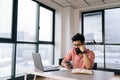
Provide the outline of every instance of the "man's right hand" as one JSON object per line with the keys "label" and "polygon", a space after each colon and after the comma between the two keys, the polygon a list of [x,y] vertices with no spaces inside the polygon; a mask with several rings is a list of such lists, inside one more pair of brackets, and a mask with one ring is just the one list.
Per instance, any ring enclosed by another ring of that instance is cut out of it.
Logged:
{"label": "man's right hand", "polygon": [[72,67],[73,66],[67,63],[64,63],[63,66],[64,67],[68,69],[71,69]]}

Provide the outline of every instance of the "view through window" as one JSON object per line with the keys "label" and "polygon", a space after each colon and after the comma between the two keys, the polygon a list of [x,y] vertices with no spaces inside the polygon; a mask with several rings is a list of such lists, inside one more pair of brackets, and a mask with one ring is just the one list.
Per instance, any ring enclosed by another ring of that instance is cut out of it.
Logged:
{"label": "view through window", "polygon": [[96,62],[98,66],[103,68],[104,67],[103,63],[104,65],[104,56],[103,51],[104,53],[103,49],[103,45],[96,45],[96,43],[102,43],[103,42],[102,39],[102,13],[100,12],[92,12],[94,13],[89,13],[83,14],[83,18],[84,22],[83,20],[84,32],[83,30],[85,37],[85,42],[88,43],[93,44],[91,45],[85,45],[89,48],[92,49],[95,53],[95,64]]}
{"label": "view through window", "polygon": [[32,42],[36,42],[36,27],[37,29],[36,25],[37,27],[36,23],[37,17],[36,18],[37,11],[36,7],[37,9],[37,4],[34,2],[30,0],[18,0],[18,21],[17,36],[17,41],[25,41]]}
{"label": "view through window", "polygon": [[[52,11],[45,7],[39,6],[38,8],[38,4],[36,2],[29,0],[19,0],[18,3],[18,18],[17,35],[17,41],[21,42],[19,43],[17,43],[17,60],[19,60],[20,61],[16,62],[16,74],[20,74],[23,73],[23,68],[32,67],[34,67],[33,63],[32,54],[33,53],[38,53],[42,54],[42,58],[45,64],[52,64],[53,62],[53,45],[54,44],[50,43],[49,44],[45,41],[53,42],[53,24],[53,11]],[[42,46],[38,46],[36,45],[41,45],[41,42],[43,44]],[[44,44],[42,42],[40,41],[44,41]],[[37,25],[38,23],[39,20],[39,25]],[[50,57],[51,55],[51,58],[46,58],[49,57]],[[40,11],[39,13],[38,15],[38,11]],[[27,44],[25,43],[23,42],[27,42]],[[38,49],[36,52],[36,48]],[[51,45],[52,46],[47,46],[49,45]],[[45,44],[47,43],[47,45]],[[40,17],[37,17],[38,16]],[[38,29],[40,30],[37,30]]]}
{"label": "view through window", "polygon": [[[89,43],[86,46],[93,50],[95,53],[95,57],[96,57],[95,61],[98,65],[98,68],[100,68],[115,69],[120,70],[120,63],[119,59],[120,55],[120,36],[119,38],[120,32],[119,34],[120,30],[120,26],[119,28],[120,24],[119,22],[120,20],[120,8],[115,8],[113,9],[108,9],[99,11],[95,11],[91,12],[83,13],[83,33],[85,36],[87,40],[86,39],[86,43]],[[105,66],[104,64],[105,62]],[[105,16],[102,16],[103,15]],[[92,41],[93,40],[95,41]]]}
{"label": "view through window", "polygon": [[109,45],[107,45],[106,44],[105,49],[106,61],[106,68],[116,69],[120,69],[120,59],[119,61],[120,55],[120,36],[119,38],[120,32],[119,34],[120,30],[120,22],[119,24],[120,18],[120,13],[119,15],[120,11],[120,8],[115,8],[117,9],[111,9],[105,10],[105,43]]}
{"label": "view through window", "polygon": [[7,42],[5,43],[1,42],[5,40],[1,40],[4,39],[6,40],[7,39],[11,40],[12,36],[12,15],[13,7],[12,9],[13,5],[13,0],[0,0],[0,78],[2,77],[9,76],[11,75],[12,63],[12,58],[13,50],[12,52],[13,48],[13,44]]}
{"label": "view through window", "polygon": [[13,50],[12,52],[13,48],[13,45],[12,44],[4,43],[0,43],[0,78],[3,77],[7,77],[11,75],[11,70],[12,64],[11,66],[12,62],[12,56]]}
{"label": "view through window", "polygon": [[[12,1],[14,0],[0,0],[0,38],[11,38],[12,26],[12,8],[13,2]],[[4,16],[3,17],[3,15],[4,15]]]}
{"label": "view through window", "polygon": [[[32,53],[38,53],[42,54],[42,58],[44,63],[47,64],[53,64],[53,54],[54,38],[53,34],[54,22],[54,14],[55,10],[41,3],[36,3],[35,1],[31,0],[0,0],[0,21],[3,21],[1,22],[0,23],[0,79],[4,77],[14,77],[18,75],[23,73],[25,69],[26,69],[29,67],[34,67],[32,56]],[[14,16],[12,16],[13,14],[14,12]],[[4,40],[4,44],[3,42]]]}
{"label": "view through window", "polygon": [[[45,8],[41,7],[40,8],[40,15],[39,20],[40,18],[39,23],[39,28],[40,26],[39,33],[39,40],[42,41],[52,41],[52,36],[53,38],[51,31],[52,33],[53,28],[52,27],[53,25],[52,20],[53,22],[53,18],[52,15],[53,17],[53,12]],[[43,35],[44,35],[44,36],[43,37]]]}

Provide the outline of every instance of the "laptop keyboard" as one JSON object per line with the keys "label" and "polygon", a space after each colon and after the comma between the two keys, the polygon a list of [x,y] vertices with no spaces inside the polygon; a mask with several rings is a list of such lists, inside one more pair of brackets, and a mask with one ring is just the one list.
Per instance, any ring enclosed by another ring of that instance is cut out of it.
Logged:
{"label": "laptop keyboard", "polygon": [[54,69],[56,67],[48,66],[44,66],[44,69]]}
{"label": "laptop keyboard", "polygon": [[48,66],[44,66],[44,70],[49,71],[55,71],[59,70],[59,67]]}

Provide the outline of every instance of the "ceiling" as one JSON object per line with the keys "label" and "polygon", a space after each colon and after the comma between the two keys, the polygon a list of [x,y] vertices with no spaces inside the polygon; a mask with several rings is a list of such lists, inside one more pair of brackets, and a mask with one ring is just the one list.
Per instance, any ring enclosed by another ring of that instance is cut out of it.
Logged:
{"label": "ceiling", "polygon": [[[99,5],[109,4],[112,3],[116,3],[120,2],[120,0],[50,0],[51,1],[61,6],[61,7],[65,7],[70,6],[73,8],[82,8],[94,6]],[[47,1],[49,0],[47,0],[45,0]]]}

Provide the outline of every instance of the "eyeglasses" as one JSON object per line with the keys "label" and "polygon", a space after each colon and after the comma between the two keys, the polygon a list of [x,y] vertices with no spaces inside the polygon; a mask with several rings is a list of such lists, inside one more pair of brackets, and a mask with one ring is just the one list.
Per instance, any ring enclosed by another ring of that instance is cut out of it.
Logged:
{"label": "eyeglasses", "polygon": [[75,46],[81,46],[83,44],[72,44]]}

